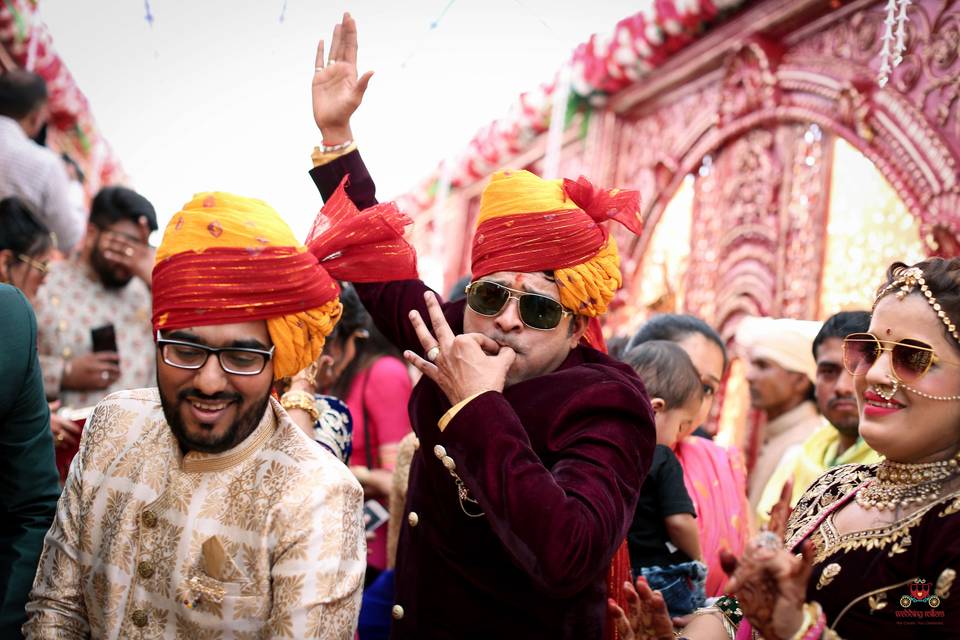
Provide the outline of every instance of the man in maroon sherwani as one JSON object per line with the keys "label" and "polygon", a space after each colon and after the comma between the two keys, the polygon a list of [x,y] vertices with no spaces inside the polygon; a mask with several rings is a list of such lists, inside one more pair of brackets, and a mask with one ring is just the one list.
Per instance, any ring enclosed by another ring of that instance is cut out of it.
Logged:
{"label": "man in maroon sherwani", "polygon": [[[354,284],[378,327],[424,375],[413,391],[408,411],[420,445],[411,467],[404,525],[398,544],[392,638],[499,638],[600,639],[608,628],[606,572],[626,533],[655,445],[653,417],[643,385],[631,369],[584,343],[598,337],[596,320],[621,282],[615,245],[598,221],[614,218],[637,230],[636,193],[595,190],[587,181],[545,181],[524,171],[498,173],[484,192],[473,250],[473,277],[465,300],[443,304],[420,280]],[[360,209],[376,203],[373,183],[352,142],[348,119],[359,103],[370,74],[356,80],[356,26],[347,15],[335,31],[328,62],[319,46],[313,89],[315,117],[325,139],[311,174],[325,199],[349,173],[348,193]]]}

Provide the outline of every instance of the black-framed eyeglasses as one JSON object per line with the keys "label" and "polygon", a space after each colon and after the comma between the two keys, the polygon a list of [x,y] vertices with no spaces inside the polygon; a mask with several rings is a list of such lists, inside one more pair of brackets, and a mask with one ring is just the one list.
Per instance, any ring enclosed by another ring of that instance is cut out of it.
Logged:
{"label": "black-framed eyeglasses", "polygon": [[197,370],[202,368],[211,354],[215,354],[223,371],[229,374],[251,376],[260,374],[273,356],[275,346],[268,350],[234,347],[216,348],[184,341],[162,338],[158,330],[156,342],[163,361],[172,367],[191,370]]}
{"label": "black-framed eyeglasses", "polygon": [[902,383],[911,384],[917,381],[935,364],[939,362],[955,365],[959,364],[944,360],[937,355],[932,346],[924,342],[909,338],[898,341],[884,341],[869,333],[855,333],[847,336],[843,342],[843,363],[847,371],[855,376],[865,375],[876,362],[884,351],[890,352],[891,371],[896,379]]}
{"label": "black-framed eyeglasses", "polygon": [[49,274],[49,263],[45,261],[43,262],[39,261],[24,254],[18,254],[16,259],[25,264],[29,267],[34,269],[44,275]]}
{"label": "black-framed eyeglasses", "polygon": [[465,290],[468,307],[480,315],[491,317],[499,315],[511,299],[517,299],[519,315],[524,325],[536,330],[551,330],[557,327],[564,316],[573,314],[557,301],[547,296],[513,289],[492,281],[479,280],[468,285]]}

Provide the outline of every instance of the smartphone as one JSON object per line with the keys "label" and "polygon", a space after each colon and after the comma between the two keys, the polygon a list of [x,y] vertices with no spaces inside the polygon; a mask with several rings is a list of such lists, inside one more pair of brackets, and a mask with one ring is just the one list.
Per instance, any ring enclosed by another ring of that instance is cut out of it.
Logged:
{"label": "smartphone", "polygon": [[91,335],[94,352],[118,352],[114,325],[109,324],[91,329]]}
{"label": "smartphone", "polygon": [[365,501],[364,506],[363,515],[366,532],[373,532],[389,520],[389,512],[378,502],[372,499]]}

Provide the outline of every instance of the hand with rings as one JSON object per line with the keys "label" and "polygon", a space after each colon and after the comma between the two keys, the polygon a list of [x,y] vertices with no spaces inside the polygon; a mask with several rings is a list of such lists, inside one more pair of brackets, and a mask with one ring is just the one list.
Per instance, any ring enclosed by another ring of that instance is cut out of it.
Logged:
{"label": "hand with rings", "polygon": [[151,230],[147,218],[142,216],[138,220],[139,232],[138,237],[114,231],[106,231],[102,232],[98,245],[104,256],[111,263],[124,268],[148,284],[152,282],[152,272],[156,251],[148,243]]}
{"label": "hand with rings", "polygon": [[84,391],[106,389],[120,377],[119,358],[117,352],[91,352],[74,358],[65,364],[61,384],[62,389]]}
{"label": "hand with rings", "polygon": [[433,331],[429,330],[418,310],[409,312],[409,318],[422,347],[425,358],[409,350],[404,352],[405,359],[441,388],[452,405],[470,397],[488,391],[502,391],[506,384],[506,377],[516,358],[516,353],[509,347],[502,347],[495,341],[484,335],[475,333],[455,335],[446,320],[435,294],[428,290],[424,296]]}
{"label": "hand with rings", "polygon": [[51,419],[50,424],[51,432],[54,438],[54,445],[58,448],[68,446],[76,446],[79,442],[81,428],[75,423],[62,417],[55,412],[59,405],[59,401],[51,404]]}

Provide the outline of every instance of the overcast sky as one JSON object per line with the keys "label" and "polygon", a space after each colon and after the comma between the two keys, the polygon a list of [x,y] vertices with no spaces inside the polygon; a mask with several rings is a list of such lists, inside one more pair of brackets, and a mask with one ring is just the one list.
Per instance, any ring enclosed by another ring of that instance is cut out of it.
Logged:
{"label": "overcast sky", "polygon": [[618,19],[636,12],[646,0],[589,2],[562,0],[368,0],[341,3],[300,0],[244,2],[236,0],[149,0],[154,25],[147,24],[144,0],[40,0],[40,15],[49,27],[56,48],[88,98],[101,132],[115,149],[135,188],[155,203],[162,226],[196,191],[223,190],[264,199],[287,218],[298,235],[304,235],[320,203],[306,172],[310,167],[309,152],[320,139],[311,114],[309,89],[317,40],[330,37],[332,26],[345,9],[359,22],[360,69],[376,71],[364,103],[355,117],[354,132],[384,200],[410,190],[446,156],[458,153],[479,127],[505,114],[519,94],[551,78],[575,46],[594,32],[610,32]]}

